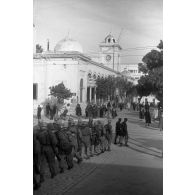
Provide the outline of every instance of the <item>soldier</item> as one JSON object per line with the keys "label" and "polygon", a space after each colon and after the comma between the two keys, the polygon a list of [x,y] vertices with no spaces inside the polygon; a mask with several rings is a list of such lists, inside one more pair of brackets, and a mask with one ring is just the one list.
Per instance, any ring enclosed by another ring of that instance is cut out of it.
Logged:
{"label": "soldier", "polygon": [[90,146],[90,156],[93,157],[93,149],[95,154],[96,153],[95,150],[95,145],[96,137],[96,133],[94,128],[93,119],[91,116],[89,119],[88,126],[91,130],[91,134],[92,132],[91,136],[91,140],[89,141],[91,141]]}
{"label": "soldier", "polygon": [[41,145],[41,159],[40,176],[40,182],[44,182],[45,164],[47,161],[51,175],[51,178],[53,178],[56,176],[55,163],[55,151],[52,149],[56,146],[57,142],[57,141],[52,133],[53,132],[48,131],[47,128],[46,124],[42,124],[40,127],[40,131],[37,135],[37,137]]}
{"label": "soldier", "polygon": [[87,123],[82,122],[81,125],[82,142],[82,143],[84,147],[84,150],[85,158],[88,159],[91,157],[88,155],[90,146],[91,146],[91,140],[92,134],[91,130],[88,125]]}
{"label": "soldier", "polygon": [[33,135],[33,178],[34,190],[38,189],[41,185],[40,181],[37,180],[37,175],[40,175],[40,166],[41,160],[40,162],[41,158],[41,146],[37,138],[36,132],[34,132]]}
{"label": "soldier", "polygon": [[112,135],[112,130],[111,121],[112,120],[108,119],[108,123],[104,126],[106,134],[106,139],[108,143],[108,147],[107,150],[110,151],[111,151],[111,147]]}
{"label": "soldier", "polygon": [[65,164],[64,160],[66,160],[68,166],[68,170],[72,169],[73,167],[73,154],[74,152],[73,147],[69,140],[67,132],[67,127],[58,125],[56,133],[56,136],[58,140],[58,148],[61,161],[60,159],[59,163],[60,173],[63,173],[64,171],[64,164]]}
{"label": "soldier", "polygon": [[102,153],[104,153],[106,149],[106,137],[105,139],[106,134],[105,130],[103,126],[103,124],[101,124],[100,120],[98,123],[98,127],[100,138],[100,148]]}
{"label": "soldier", "polygon": [[94,151],[97,155],[98,154],[100,153],[96,150],[99,148],[101,142],[100,138],[101,132],[101,128],[102,126],[100,121],[98,121],[94,124],[94,128],[95,140],[94,147]]}
{"label": "soldier", "polygon": [[116,123],[115,134],[115,139],[114,144],[117,144],[117,138],[120,137],[121,127],[121,119],[120,117]]}
{"label": "soldier", "polygon": [[81,161],[82,163],[81,150],[81,142],[80,144],[81,138],[81,133],[79,128],[77,128],[79,127],[75,125],[74,121],[69,121],[68,126],[68,134],[70,143],[73,145],[74,149],[74,157],[77,159],[78,165]]}

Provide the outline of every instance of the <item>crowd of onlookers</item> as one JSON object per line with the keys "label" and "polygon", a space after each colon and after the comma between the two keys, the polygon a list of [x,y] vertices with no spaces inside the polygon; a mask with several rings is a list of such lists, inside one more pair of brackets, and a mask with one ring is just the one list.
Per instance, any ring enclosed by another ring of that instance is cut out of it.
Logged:
{"label": "crowd of onlookers", "polygon": [[[83,115],[87,118],[89,117],[98,118],[102,118],[106,117],[111,118],[115,118],[117,116],[116,105],[115,103],[107,102],[109,103],[98,104],[92,103],[88,103],[85,109],[85,115]],[[80,104],[77,104],[75,111],[77,116],[82,116],[82,110],[80,106]]]}
{"label": "crowd of onlookers", "polygon": [[155,120],[159,121],[159,127],[161,132],[163,129],[163,110],[161,105],[160,104],[160,103],[156,105],[156,104],[149,103],[146,99],[146,101],[142,103],[136,103],[138,104],[133,103],[133,109],[139,111],[139,118],[141,119],[145,119],[145,122],[146,126],[150,126],[152,119],[155,121]]}

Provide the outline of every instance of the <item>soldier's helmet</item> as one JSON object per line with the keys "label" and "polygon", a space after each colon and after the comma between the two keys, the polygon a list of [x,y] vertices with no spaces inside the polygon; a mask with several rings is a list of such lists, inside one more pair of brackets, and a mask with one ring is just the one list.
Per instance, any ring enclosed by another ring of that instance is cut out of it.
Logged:
{"label": "soldier's helmet", "polygon": [[43,122],[40,126],[40,130],[47,130],[47,123],[45,123]]}
{"label": "soldier's helmet", "polygon": [[48,123],[47,126],[47,130],[52,131],[54,130],[54,127],[52,123]]}
{"label": "soldier's helmet", "polygon": [[111,119],[109,117],[108,119],[108,123],[110,124],[111,123]]}
{"label": "soldier's helmet", "polygon": [[67,123],[63,123],[62,125],[61,123],[61,130],[66,131],[68,130],[68,124]]}
{"label": "soldier's helmet", "polygon": [[53,128],[58,131],[59,130],[61,130],[61,125],[58,123],[54,122],[53,124]]}

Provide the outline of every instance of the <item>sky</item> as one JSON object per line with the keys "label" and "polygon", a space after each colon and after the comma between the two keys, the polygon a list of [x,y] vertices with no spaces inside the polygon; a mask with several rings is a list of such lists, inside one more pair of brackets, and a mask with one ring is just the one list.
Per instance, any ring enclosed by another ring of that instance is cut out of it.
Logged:
{"label": "sky", "polygon": [[[50,41],[50,50],[54,49],[56,43],[67,36],[68,32],[72,39],[76,40],[83,46],[84,53],[97,52],[99,51],[99,43],[103,41],[106,36],[111,32],[117,41],[121,32],[119,43],[124,51],[122,51],[121,60],[123,63],[127,63],[133,64],[141,62],[144,55],[153,48],[148,46],[157,46],[161,39],[163,41],[163,0],[34,0],[33,13],[33,22],[36,28],[36,43],[39,43],[45,50],[48,38]],[[128,48],[137,48],[126,50]],[[140,47],[144,47],[144,49],[138,48]]]}

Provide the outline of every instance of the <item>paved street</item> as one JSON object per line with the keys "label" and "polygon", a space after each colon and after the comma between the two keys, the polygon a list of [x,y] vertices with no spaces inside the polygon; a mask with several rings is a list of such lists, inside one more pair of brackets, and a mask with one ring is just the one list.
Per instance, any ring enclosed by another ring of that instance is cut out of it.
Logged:
{"label": "paved street", "polygon": [[[125,110],[125,111],[120,112],[118,117],[124,118],[124,117],[128,118],[128,130],[130,138],[129,141],[129,147],[120,147],[117,145],[112,145],[112,151],[94,157],[89,160],[86,160],[80,165],[75,164],[75,168],[70,171],[67,171],[63,174],[59,174],[53,179],[49,179],[49,175],[47,175],[47,179],[40,189],[33,194],[38,195],[61,195],[65,194],[72,195],[76,194],[79,195],[119,195],[117,194],[126,195],[159,195],[163,194],[163,173],[162,146],[163,148],[162,134],[157,127],[157,123],[153,123],[151,127],[145,127],[144,121],[138,120],[138,113],[131,111],[130,113]],[[112,121],[113,127],[115,123],[117,119]]]}

